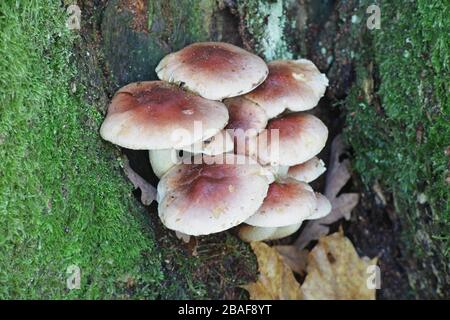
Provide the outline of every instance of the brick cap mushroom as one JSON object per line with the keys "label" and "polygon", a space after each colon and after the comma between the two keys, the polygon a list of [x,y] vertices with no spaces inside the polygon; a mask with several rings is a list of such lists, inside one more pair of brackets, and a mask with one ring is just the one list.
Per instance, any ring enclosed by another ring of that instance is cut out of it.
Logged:
{"label": "brick cap mushroom", "polygon": [[226,98],[223,102],[229,110],[229,120],[226,129],[233,130],[233,137],[243,137],[245,132],[245,137],[251,137],[255,136],[259,133],[267,126],[268,118],[264,110],[257,104],[243,97]]}
{"label": "brick cap mushroom", "polygon": [[270,184],[269,189],[262,205],[255,214],[245,221],[245,223],[253,226],[264,227],[281,227],[300,223],[313,214],[316,207],[316,197],[311,187],[305,183],[288,178],[286,179],[280,179]]}
{"label": "brick cap mushroom", "polygon": [[[258,160],[263,164],[291,166],[303,163],[318,154],[325,146],[328,135],[328,130],[324,123],[318,118],[313,115],[302,113],[292,113],[279,118],[270,120],[266,130],[260,133],[257,138],[258,152]],[[278,134],[278,139],[276,139],[275,133],[271,130],[277,130]]]}
{"label": "brick cap mushroom", "polygon": [[[289,236],[293,234],[299,230],[302,224],[302,222],[290,225],[279,227],[266,227],[254,226],[244,223],[238,227],[238,235],[240,239],[246,242],[258,241],[275,240],[284,238]],[[324,217],[331,212],[331,204],[327,198],[323,195],[316,192],[316,206],[313,212],[309,217],[305,218],[305,220],[319,219]]]}
{"label": "brick cap mushroom", "polygon": [[[114,96],[109,106],[107,115],[101,127],[100,132],[102,138],[120,146],[132,149],[143,150],[179,148],[193,144],[199,141],[203,141],[218,133],[228,123],[228,110],[222,102],[208,100],[182,89],[177,86],[161,81],[146,81],[132,83],[121,88]],[[196,123],[202,125],[202,130],[194,130]]]}
{"label": "brick cap mushroom", "polygon": [[204,164],[181,164],[173,167],[164,175],[158,185],[158,198],[159,202],[158,211],[160,219],[167,228],[187,234],[196,236],[209,234],[223,231],[240,224],[256,212],[263,202],[269,186],[265,177],[261,175],[261,169],[260,165],[246,157],[232,154],[225,154],[217,156],[203,156]]}
{"label": "brick cap mushroom", "polygon": [[265,62],[259,57],[236,46],[227,43],[219,42],[202,42],[192,44],[178,51],[165,56],[160,62],[156,68],[156,72],[159,78],[163,80],[181,85],[205,98],[213,100],[221,100],[225,98],[241,95],[251,91],[263,82],[267,76],[268,72],[268,68]]}
{"label": "brick cap mushroom", "polygon": [[269,70],[269,74],[267,78],[261,85],[251,92],[245,95],[245,97],[259,104],[266,112],[269,118],[273,118],[277,116],[287,109],[294,111],[303,111],[311,109],[315,107],[323,96],[328,85],[328,80],[326,76],[320,72],[316,66],[310,61],[306,59],[300,59],[298,60],[279,60],[273,61],[268,64]]}

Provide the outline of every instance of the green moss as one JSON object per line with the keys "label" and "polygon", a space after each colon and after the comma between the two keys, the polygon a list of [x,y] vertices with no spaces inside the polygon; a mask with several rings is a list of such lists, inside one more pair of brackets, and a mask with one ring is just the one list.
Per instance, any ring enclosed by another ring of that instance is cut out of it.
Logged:
{"label": "green moss", "polygon": [[[0,270],[0,298],[109,298],[113,297],[154,298],[165,289],[160,286],[166,276],[162,273],[160,254],[156,251],[149,227],[141,218],[141,209],[131,195],[132,187],[123,179],[115,150],[99,138],[98,129],[102,117],[93,106],[85,104],[77,94],[72,94],[69,88],[76,71],[72,63],[71,50],[75,33],[65,29],[66,16],[63,9],[55,1],[1,1],[0,82],[2,89],[0,95]],[[81,289],[69,291],[66,287],[66,268],[74,263],[81,268]],[[126,286],[131,282],[135,283],[132,287]]]}
{"label": "green moss", "polygon": [[[450,142],[450,106],[448,81],[450,53],[448,39],[450,27],[450,7],[442,1],[409,1],[383,1],[381,6],[382,20],[381,30],[363,30],[361,34],[364,40],[364,45],[357,58],[357,83],[346,101],[349,114],[346,134],[356,153],[355,166],[369,187],[377,180],[395,196],[397,210],[404,222],[405,243],[428,269],[438,269],[437,279],[437,294],[441,295],[448,278],[450,236],[450,186],[445,181],[449,174],[449,157],[444,153]],[[368,99],[367,85],[374,77],[375,83],[375,99]],[[420,279],[411,279],[412,285],[424,288],[430,279],[424,280],[425,276]],[[430,278],[432,271],[424,270]],[[418,198],[427,202],[420,204]],[[374,73],[370,70],[374,64]]]}
{"label": "green moss", "polygon": [[269,61],[277,59],[292,59],[294,54],[290,51],[287,39],[285,37],[285,31],[288,26],[288,22],[285,15],[286,11],[286,1],[282,0],[273,1],[265,0],[252,0],[250,1],[238,1],[238,9],[240,14],[243,18],[246,30],[249,34],[256,53],[262,55],[265,59]]}

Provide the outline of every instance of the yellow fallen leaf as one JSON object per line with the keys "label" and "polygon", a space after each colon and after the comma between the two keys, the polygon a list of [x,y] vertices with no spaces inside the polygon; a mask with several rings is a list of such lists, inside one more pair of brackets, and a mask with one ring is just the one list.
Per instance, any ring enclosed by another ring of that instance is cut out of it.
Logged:
{"label": "yellow fallen leaf", "polygon": [[[369,267],[376,266],[377,259],[360,258],[350,240],[345,237],[341,228],[339,232],[321,238],[317,244],[308,255],[306,269],[307,275],[302,285],[297,282],[289,266],[296,262],[302,265],[296,267],[304,271],[305,250],[294,251],[288,246],[271,247],[261,242],[250,243],[257,258],[260,273],[257,281],[243,286],[250,294],[250,300],[292,300],[296,299],[313,300],[375,300],[375,289],[372,282],[374,269]],[[293,256],[287,259],[286,252]],[[285,255],[284,260],[280,253]]]}
{"label": "yellow fallen leaf", "polygon": [[259,276],[257,281],[243,286],[243,288],[249,292],[251,300],[293,300],[300,299],[301,295],[300,290],[300,285],[296,280],[291,270],[285,263],[277,251],[273,248],[261,242],[252,242],[251,246],[257,258],[259,267]]}
{"label": "yellow fallen leaf", "polygon": [[350,240],[344,236],[343,231],[338,232],[321,238],[318,243],[309,254],[307,265],[307,275],[301,289],[302,294],[304,299],[313,300],[371,300],[375,299],[375,289],[368,286],[368,280],[370,276],[370,266],[376,265],[377,258],[370,260],[366,258],[359,258],[357,253]]}

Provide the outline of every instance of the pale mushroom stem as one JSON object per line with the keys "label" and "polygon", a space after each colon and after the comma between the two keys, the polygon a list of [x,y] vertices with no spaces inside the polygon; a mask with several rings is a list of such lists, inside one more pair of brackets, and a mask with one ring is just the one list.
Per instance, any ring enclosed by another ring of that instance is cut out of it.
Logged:
{"label": "pale mushroom stem", "polygon": [[191,236],[178,231],[175,231],[175,234],[177,238],[181,240],[185,243],[189,243],[190,241]]}

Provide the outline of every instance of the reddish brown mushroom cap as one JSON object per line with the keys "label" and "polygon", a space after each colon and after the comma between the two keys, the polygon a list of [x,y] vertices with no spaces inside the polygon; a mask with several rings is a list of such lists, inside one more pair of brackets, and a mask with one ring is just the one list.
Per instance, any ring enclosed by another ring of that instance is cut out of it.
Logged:
{"label": "reddish brown mushroom cap", "polygon": [[[148,81],[130,84],[120,89],[114,96],[108,109],[108,114],[100,129],[100,134],[104,139],[121,146],[132,149],[158,149],[179,148],[193,144],[198,141],[206,140],[220,131],[226,124],[228,120],[228,111],[224,104],[220,102],[208,100],[162,81]],[[202,125],[202,130],[193,130],[198,123]]]}
{"label": "reddish brown mushroom cap", "polygon": [[[253,214],[261,205],[267,193],[268,183],[265,177],[261,175],[261,167],[255,162],[243,156],[228,154],[204,158],[205,162],[201,164],[183,164],[175,166],[166,173],[158,185],[159,215],[163,223],[167,228],[191,235],[203,235],[222,231],[237,225],[241,223]],[[223,164],[214,164],[218,156]]]}
{"label": "reddish brown mushroom cap", "polygon": [[267,66],[263,60],[257,56],[231,44],[219,42],[203,42],[190,45],[177,52],[168,55],[162,59],[156,69],[159,79],[180,84],[208,99],[219,100],[229,97],[237,96],[249,92],[262,83],[267,76],[268,70]]}
{"label": "reddish brown mushroom cap", "polygon": [[247,224],[260,227],[281,227],[300,223],[314,213],[316,206],[316,198],[314,193],[310,186],[305,183],[297,181],[293,179],[280,179],[269,185],[269,189],[262,205],[257,212],[244,222]]}
{"label": "reddish brown mushroom cap", "polygon": [[235,153],[240,154],[244,154],[252,157],[253,156],[252,152],[253,144],[256,143],[256,136],[267,126],[267,116],[262,108],[261,108],[255,103],[242,97],[236,97],[227,99],[222,102],[227,106],[229,113],[229,121],[226,127],[227,131],[233,136]]}
{"label": "reddish brown mushroom cap", "polygon": [[280,118],[272,119],[265,130],[258,135],[258,159],[263,164],[271,163],[272,165],[293,166],[304,162],[310,159],[319,153],[325,145],[328,135],[328,130],[321,120],[312,115],[303,113],[293,113]]}
{"label": "reddish brown mushroom cap", "polygon": [[316,106],[322,96],[323,96],[328,85],[328,80],[325,75],[321,73],[311,61],[304,59],[298,60],[281,60],[273,61],[268,64],[269,70],[269,74],[266,80],[257,88],[253,91],[245,95],[245,97],[259,104],[266,112],[269,118],[273,118],[280,114],[286,109],[293,111],[302,111],[310,109]]}

